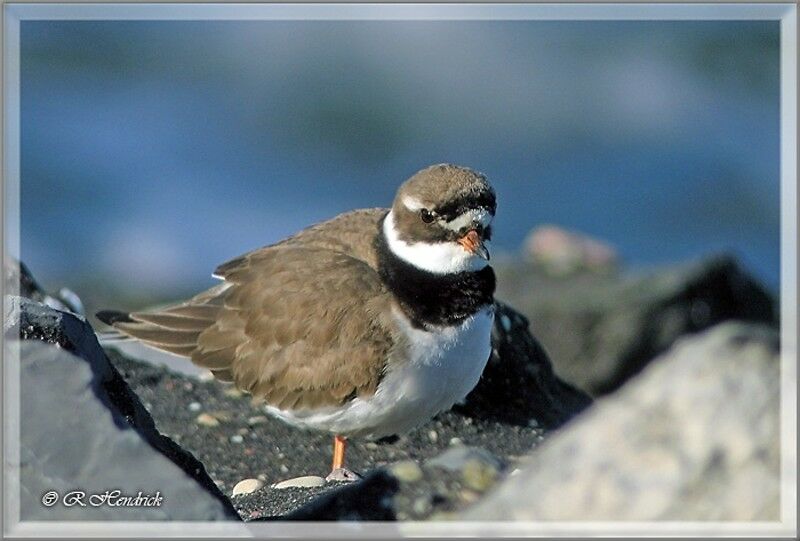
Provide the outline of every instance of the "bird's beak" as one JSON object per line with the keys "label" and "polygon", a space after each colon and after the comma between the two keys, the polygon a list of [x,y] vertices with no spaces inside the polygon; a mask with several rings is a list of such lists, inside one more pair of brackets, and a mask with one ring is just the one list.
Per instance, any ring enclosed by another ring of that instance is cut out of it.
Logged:
{"label": "bird's beak", "polygon": [[480,236],[476,230],[472,229],[457,241],[464,249],[486,260],[490,260],[490,255]]}

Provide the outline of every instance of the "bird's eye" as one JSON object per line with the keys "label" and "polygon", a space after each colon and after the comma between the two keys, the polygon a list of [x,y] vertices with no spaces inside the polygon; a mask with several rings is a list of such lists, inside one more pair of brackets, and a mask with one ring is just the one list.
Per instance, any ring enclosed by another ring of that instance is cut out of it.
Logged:
{"label": "bird's eye", "polygon": [[420,210],[420,214],[421,220],[425,223],[431,223],[434,221],[435,217],[434,213],[433,213],[427,209],[422,209]]}

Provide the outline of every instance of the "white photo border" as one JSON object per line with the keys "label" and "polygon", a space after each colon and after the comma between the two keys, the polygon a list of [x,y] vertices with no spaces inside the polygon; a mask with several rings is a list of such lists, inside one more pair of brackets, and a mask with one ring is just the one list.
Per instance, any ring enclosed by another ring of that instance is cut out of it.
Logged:
{"label": "white photo border", "polygon": [[644,3],[440,4],[336,3],[290,4],[107,3],[7,3],[3,5],[3,207],[3,258],[20,256],[20,26],[21,20],[477,20],[780,20],[781,202],[781,261],[780,298],[781,338],[781,521],[771,522],[499,522],[293,523],[137,522],[19,522],[19,352],[12,349],[13,342],[3,344],[2,394],[3,422],[3,533],[5,537],[276,537],[344,538],[417,536],[448,537],[480,536],[571,537],[598,536],[637,537],[647,536],[688,537],[729,536],[768,537],[796,537],[797,531],[797,194],[797,7],[796,3]]}

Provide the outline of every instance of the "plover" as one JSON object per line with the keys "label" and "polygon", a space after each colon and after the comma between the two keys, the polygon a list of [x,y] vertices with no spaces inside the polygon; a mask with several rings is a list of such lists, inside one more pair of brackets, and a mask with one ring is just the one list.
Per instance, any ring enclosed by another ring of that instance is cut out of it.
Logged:
{"label": "plover", "polygon": [[391,207],[354,210],[308,228],[280,242],[252,251],[219,266],[213,274],[223,282],[181,303],[155,311],[134,312],[102,311],[96,316],[120,332],[153,347],[190,358],[192,362],[211,371],[215,377],[265,401],[267,412],[293,425],[330,432],[334,435],[332,471],[343,471],[347,437],[362,437],[372,439],[403,433],[463,399],[475,387],[490,356],[494,306],[495,275],[489,264],[488,243],[496,207],[496,194],[484,175],[469,168],[441,163],[419,171],[400,186]]}

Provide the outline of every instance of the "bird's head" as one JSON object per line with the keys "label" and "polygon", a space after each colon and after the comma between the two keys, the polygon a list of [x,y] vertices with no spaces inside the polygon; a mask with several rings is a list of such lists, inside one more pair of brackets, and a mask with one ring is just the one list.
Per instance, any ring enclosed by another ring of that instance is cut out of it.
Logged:
{"label": "bird's head", "polygon": [[390,248],[396,255],[417,267],[438,274],[480,270],[488,264],[489,256],[488,242],[492,234],[491,225],[496,209],[496,198],[494,190],[484,175],[469,168],[447,164],[438,164],[421,170],[401,185],[394,200],[391,211],[384,222],[384,231]]}

